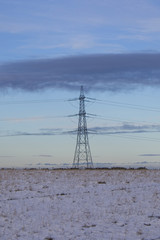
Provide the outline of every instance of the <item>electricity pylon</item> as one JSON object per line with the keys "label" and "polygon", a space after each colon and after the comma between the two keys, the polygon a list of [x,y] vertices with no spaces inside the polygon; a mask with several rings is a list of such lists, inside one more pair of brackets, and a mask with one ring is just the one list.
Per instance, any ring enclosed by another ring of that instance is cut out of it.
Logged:
{"label": "electricity pylon", "polygon": [[84,93],[83,86],[81,86],[79,100],[79,119],[78,124],[77,139],[74,157],[73,164],[73,168],[92,168],[93,166],[92,158],[90,149],[88,136],[87,125],[86,117],[85,104],[85,98]]}

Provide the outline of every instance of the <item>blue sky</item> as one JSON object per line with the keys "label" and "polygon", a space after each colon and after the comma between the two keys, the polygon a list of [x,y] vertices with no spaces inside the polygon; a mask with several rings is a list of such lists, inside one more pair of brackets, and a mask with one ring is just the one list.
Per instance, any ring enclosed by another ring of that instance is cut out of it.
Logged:
{"label": "blue sky", "polygon": [[80,0],[58,0],[0,0],[0,41],[1,45],[0,64],[0,103],[1,107],[0,128],[0,167],[26,166],[42,166],[46,164],[72,163],[76,140],[76,136],[67,132],[76,129],[78,121],[77,117],[66,117],[70,115],[78,113],[78,101],[67,101],[79,96],[80,85],[84,86],[86,96],[97,100],[86,103],[86,109],[88,113],[96,114],[95,118],[88,118],[88,129],[94,131],[94,135],[89,136],[93,162],[118,163],[153,162],[159,162],[160,154],[159,148],[160,140],[160,106],[159,102],[160,82],[160,2],[156,0]]}

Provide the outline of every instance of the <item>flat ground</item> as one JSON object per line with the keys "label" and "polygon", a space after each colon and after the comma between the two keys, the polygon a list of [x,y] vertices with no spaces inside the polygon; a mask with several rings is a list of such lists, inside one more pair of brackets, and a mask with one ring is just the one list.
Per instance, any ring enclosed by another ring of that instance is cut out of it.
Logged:
{"label": "flat ground", "polygon": [[0,240],[42,240],[46,239],[61,240],[137,240],[160,240],[160,170],[0,170]]}

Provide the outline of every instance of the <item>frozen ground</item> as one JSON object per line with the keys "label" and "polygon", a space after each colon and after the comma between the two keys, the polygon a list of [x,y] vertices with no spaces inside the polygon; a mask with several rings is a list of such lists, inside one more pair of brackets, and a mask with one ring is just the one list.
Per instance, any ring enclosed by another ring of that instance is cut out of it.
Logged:
{"label": "frozen ground", "polygon": [[160,240],[160,170],[0,170],[0,240],[43,240],[47,239],[60,240],[142,240]]}

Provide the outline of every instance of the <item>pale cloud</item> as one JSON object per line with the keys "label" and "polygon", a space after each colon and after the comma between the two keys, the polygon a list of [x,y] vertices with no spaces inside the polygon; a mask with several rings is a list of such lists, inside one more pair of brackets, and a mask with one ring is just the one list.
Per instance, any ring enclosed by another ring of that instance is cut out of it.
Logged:
{"label": "pale cloud", "polygon": [[139,29],[140,32],[149,34],[154,33],[160,33],[160,18],[149,18],[151,19],[146,19],[138,21]]}
{"label": "pale cloud", "polygon": [[[147,35],[142,32],[141,31],[141,34],[139,30],[137,34],[137,31],[138,30],[133,30],[133,29],[131,30],[127,33],[123,35],[119,35],[118,38],[119,39],[123,39],[134,40],[138,41],[136,40],[143,41],[150,41],[152,40],[152,36],[147,34]],[[135,31],[136,33],[134,33]]]}
{"label": "pale cloud", "polygon": [[[0,14],[1,25],[0,29],[3,30],[16,32],[27,31],[46,31],[56,31],[56,32],[60,31],[64,32],[69,31],[78,33],[79,32],[83,32],[88,30],[88,27],[92,27],[113,26],[115,25],[120,26],[126,26],[130,25],[134,26],[139,24],[136,20],[143,21],[147,21],[155,16],[158,17],[157,8],[147,1],[141,0],[134,0],[126,1],[128,0],[116,1],[107,0],[103,1],[87,1],[82,0],[81,2],[77,1],[65,1],[59,2],[53,1],[45,1],[45,3],[40,0],[37,5],[36,1],[24,1],[26,2],[18,1],[11,1],[7,0],[2,3],[6,11],[4,14]],[[9,6],[16,10],[13,11],[14,15],[5,13],[9,13],[7,9]]]}
{"label": "pale cloud", "polygon": [[[15,41],[10,41],[6,50],[15,54],[22,56],[32,56],[35,49],[34,55],[38,54],[40,56],[51,56],[57,51],[60,55],[64,54],[87,53],[125,52],[129,52],[132,47],[130,41],[136,40],[135,49],[138,42],[143,49],[143,42],[156,41],[160,38],[158,34],[160,31],[159,5],[147,0],[121,0],[107,0],[103,1],[95,0],[91,1],[87,0],[52,1],[48,0],[44,1],[40,0],[36,1],[3,0],[1,5],[0,16],[0,34],[7,33],[14,34]],[[52,50],[51,54],[48,50]]]}
{"label": "pale cloud", "polygon": [[70,43],[72,48],[74,49],[78,49],[91,48],[95,45],[94,38],[90,35],[79,35],[75,36],[73,39],[72,38]]}
{"label": "pale cloud", "polygon": [[4,22],[0,22],[0,32],[6,32],[15,34],[17,33],[32,32],[38,31],[42,31],[42,26],[34,24],[23,23],[17,22],[19,23],[15,22],[10,21],[3,23]]}
{"label": "pale cloud", "polygon": [[19,49],[39,49],[44,50],[51,49],[64,48],[68,48],[69,46],[73,46],[72,45],[68,43],[63,43],[55,44],[51,43],[53,44],[48,43],[44,44],[38,42],[36,45],[36,43],[34,44],[28,44],[20,46]]}

